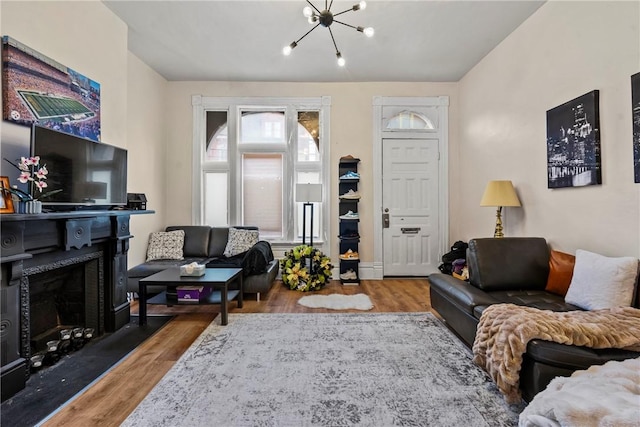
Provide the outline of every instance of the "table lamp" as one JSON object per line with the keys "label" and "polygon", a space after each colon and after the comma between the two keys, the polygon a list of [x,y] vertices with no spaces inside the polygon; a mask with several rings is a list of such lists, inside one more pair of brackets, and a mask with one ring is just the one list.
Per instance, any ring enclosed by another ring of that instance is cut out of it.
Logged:
{"label": "table lamp", "polygon": [[309,246],[313,246],[313,219],[314,209],[313,202],[322,202],[322,184],[313,184],[307,183],[305,184],[296,184],[296,202],[303,202],[303,245],[306,245],[306,238],[307,224],[306,217],[307,207],[310,207],[310,242]]}
{"label": "table lamp", "polygon": [[496,218],[496,224],[494,234],[494,238],[500,238],[504,237],[501,215],[502,207],[506,206],[511,207],[520,207],[521,204],[511,181],[509,180],[495,180],[489,182],[486,187],[479,206],[484,206],[497,207]]}

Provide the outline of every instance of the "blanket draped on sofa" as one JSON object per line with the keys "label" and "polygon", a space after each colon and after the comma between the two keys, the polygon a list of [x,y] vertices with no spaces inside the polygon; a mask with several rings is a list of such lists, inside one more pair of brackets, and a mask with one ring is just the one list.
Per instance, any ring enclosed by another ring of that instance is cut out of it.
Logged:
{"label": "blanket draped on sofa", "polygon": [[530,340],[539,339],[563,344],[592,347],[597,349],[606,348],[621,348],[637,350],[640,346],[640,309],[630,307],[585,311],[555,312],[510,304],[495,304],[485,309],[479,322],[473,347],[474,362],[485,369],[493,379],[509,403],[515,403],[520,400],[519,375],[524,353]]}

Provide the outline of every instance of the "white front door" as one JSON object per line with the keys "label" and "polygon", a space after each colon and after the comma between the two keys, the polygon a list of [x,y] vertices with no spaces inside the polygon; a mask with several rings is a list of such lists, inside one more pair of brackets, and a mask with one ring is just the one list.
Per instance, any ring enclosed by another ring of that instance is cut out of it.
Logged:
{"label": "white front door", "polygon": [[439,199],[438,138],[408,139],[393,139],[383,138],[382,143],[382,164],[383,168],[382,187],[383,233],[383,267],[385,276],[424,276],[438,271],[439,257]]}

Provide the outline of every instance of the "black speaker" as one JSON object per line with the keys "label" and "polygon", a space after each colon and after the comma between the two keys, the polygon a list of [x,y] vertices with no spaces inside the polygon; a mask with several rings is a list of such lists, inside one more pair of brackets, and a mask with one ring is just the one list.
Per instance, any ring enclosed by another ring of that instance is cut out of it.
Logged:
{"label": "black speaker", "polygon": [[127,193],[127,208],[133,210],[146,210],[146,204],[147,200],[144,193]]}

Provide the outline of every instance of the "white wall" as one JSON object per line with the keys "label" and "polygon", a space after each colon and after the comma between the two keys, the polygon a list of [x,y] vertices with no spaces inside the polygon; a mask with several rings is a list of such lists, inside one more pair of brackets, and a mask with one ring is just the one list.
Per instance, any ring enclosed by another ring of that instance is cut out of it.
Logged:
{"label": "white wall", "polygon": [[166,122],[165,118],[167,81],[134,55],[129,52],[128,62],[127,109],[129,113],[127,124],[128,150],[128,193],[144,193],[148,199],[147,208],[156,212],[152,215],[131,215],[130,231],[135,237],[131,242],[128,259],[129,266],[134,266],[145,261],[148,237],[151,232],[164,229],[166,222],[166,212],[174,208],[171,204],[167,205],[168,196],[167,187],[167,174],[165,170],[166,158]]}
{"label": "white wall", "polygon": [[[523,205],[522,209],[506,207],[505,232],[506,236],[544,236],[553,248],[573,253],[580,248],[611,256],[627,255],[640,256],[640,185],[633,182],[631,98],[630,76],[640,70],[640,2],[567,2],[553,1],[545,4],[460,81],[460,112],[458,124],[460,132],[459,187],[453,190],[460,216],[452,225],[452,237],[464,240],[475,237],[492,237],[496,209],[479,207],[479,203],[486,181],[494,179],[513,180]],[[595,89],[600,90],[602,185],[577,188],[548,189],[546,173],[546,111]]]}
{"label": "white wall", "polygon": [[[182,207],[169,209],[166,216],[168,224],[189,224],[191,220],[192,174],[191,170],[192,154],[192,112],[191,95],[216,96],[264,96],[281,97],[331,96],[330,179],[332,180],[330,201],[331,238],[328,254],[334,259],[338,259],[338,161],[340,157],[349,154],[362,159],[358,169],[361,175],[359,190],[362,197],[359,204],[361,242],[359,248],[362,262],[373,262],[374,257],[373,248],[374,239],[373,232],[373,179],[379,179],[379,171],[373,171],[373,139],[372,106],[373,96],[431,96],[448,95],[450,99],[449,116],[450,122],[457,123],[457,85],[453,83],[305,83],[189,82],[169,82],[166,106],[168,129],[167,173],[169,178],[167,188],[172,205]],[[449,128],[449,144],[456,151],[457,135],[455,127]]]}
{"label": "white wall", "polygon": [[[144,261],[148,232],[164,228],[164,218],[162,213],[165,209],[164,170],[164,95],[166,81],[128,52],[127,41],[127,26],[99,1],[76,2],[38,1],[1,1],[0,6],[0,27],[2,35],[8,35],[35,50],[87,76],[101,85],[101,140],[129,150],[128,169],[129,192],[149,193],[150,207],[158,209],[160,214],[132,217],[131,231],[134,236],[129,254],[129,265]],[[23,152],[18,155],[27,155],[29,151],[29,128],[1,121],[2,151]],[[2,175],[9,175],[14,172],[2,166]]]}

